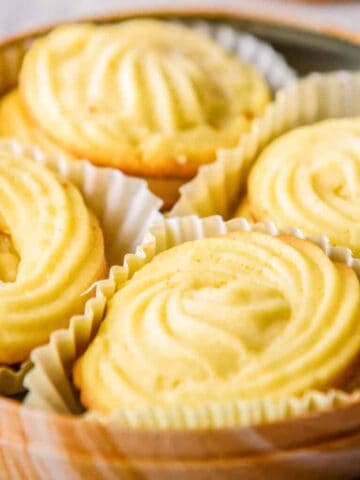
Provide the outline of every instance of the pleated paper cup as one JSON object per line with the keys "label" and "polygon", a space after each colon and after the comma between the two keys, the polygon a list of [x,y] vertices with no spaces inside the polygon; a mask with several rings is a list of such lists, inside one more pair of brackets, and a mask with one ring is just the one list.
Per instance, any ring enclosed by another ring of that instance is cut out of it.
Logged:
{"label": "pleated paper cup", "polygon": [[[306,237],[298,228],[281,232],[271,223],[249,224],[245,219],[236,219],[226,222],[217,216],[201,219],[194,216],[180,218],[164,219],[159,220],[146,237],[146,241],[137,249],[136,253],[127,255],[123,265],[113,267],[107,280],[98,282],[95,297],[88,301],[84,315],[75,317],[71,321],[69,329],[55,332],[51,337],[49,344],[34,350],[31,357],[34,367],[26,376],[25,383],[29,391],[24,403],[55,412],[77,414],[83,410],[72,382],[72,369],[75,362],[91,341],[92,323],[99,324],[105,315],[107,302],[132,276],[159,253],[184,242],[201,238],[218,236],[233,231],[259,231],[272,235],[284,233],[307,239],[320,246],[329,257],[353,268],[360,281],[360,261],[353,258],[348,249],[331,247],[325,237]],[[120,409],[109,416],[105,416],[94,413],[85,414],[93,419],[130,429],[165,430],[192,430],[235,427],[269,423],[329,410],[360,401],[360,393],[356,390],[350,393],[335,391],[324,392],[310,391],[298,397],[292,397],[275,400],[264,398],[254,401],[214,402],[195,407],[183,406],[174,408],[150,407],[139,410]]]}
{"label": "pleated paper cup", "polygon": [[[57,173],[77,186],[81,193],[88,207],[92,210],[99,220],[104,237],[105,251],[108,267],[122,262],[125,254],[134,250],[142,241],[145,233],[155,220],[162,215],[158,212],[162,202],[149,191],[145,181],[129,177],[116,170],[96,167],[85,161],[71,161],[64,157],[46,155],[36,148],[22,146],[18,141],[0,139],[0,149],[17,154],[23,154]],[[26,362],[17,368],[0,366],[0,395],[13,395],[21,392],[23,388],[22,383],[24,375],[29,369],[31,362]],[[97,325],[95,324],[91,327],[93,332]]]}
{"label": "pleated paper cup", "polygon": [[313,74],[283,90],[278,92],[274,102],[268,106],[263,115],[254,121],[250,132],[243,136],[237,148],[219,151],[215,162],[200,168],[196,177],[180,189],[180,198],[171,211],[171,215],[181,215],[196,214],[203,217],[220,213],[225,218],[231,217],[240,202],[241,196],[245,189],[248,173],[261,151],[275,138],[299,126],[308,125],[327,119],[360,115],[360,72],[339,72],[327,74]]}

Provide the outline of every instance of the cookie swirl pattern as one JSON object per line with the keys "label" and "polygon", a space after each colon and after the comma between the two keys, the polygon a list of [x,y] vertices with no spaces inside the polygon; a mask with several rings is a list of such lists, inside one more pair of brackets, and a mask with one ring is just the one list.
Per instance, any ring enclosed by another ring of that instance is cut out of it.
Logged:
{"label": "cookie swirl pattern", "polygon": [[25,360],[33,348],[47,341],[52,331],[67,326],[71,316],[82,311],[87,297],[85,292],[93,281],[103,277],[106,271],[102,233],[97,220],[88,210],[78,190],[69,182],[62,179],[49,170],[23,154],[16,155],[5,142],[0,147],[0,231],[11,240],[12,245],[5,250],[3,260],[15,271],[10,278],[0,283],[0,363],[11,364]]}
{"label": "cookie swirl pattern", "polygon": [[142,176],[186,178],[195,174],[199,165],[214,160],[216,148],[234,146],[243,131],[248,129],[252,118],[260,114],[269,100],[269,92],[263,79],[252,66],[242,63],[204,35],[178,25],[148,20],[137,20],[111,26],[75,25],[57,28],[46,37],[36,41],[26,56],[20,77],[20,91],[30,115],[43,131],[60,146],[75,156],[87,158],[96,163],[115,166],[130,174]]}
{"label": "cookie swirl pattern", "polygon": [[251,215],[257,220],[272,220],[280,227],[297,226],[306,233],[327,235],[333,245],[349,247],[356,257],[360,255],[360,119],[349,119],[327,120],[311,126],[302,127],[284,135],[270,144],[260,156],[252,170],[248,182],[248,202]]}
{"label": "cookie swirl pattern", "polygon": [[46,153],[65,156],[70,159],[71,155],[66,151],[62,149],[47,136],[45,134],[40,127],[33,122],[22,102],[18,89],[14,89],[0,100],[0,137],[15,138],[25,145],[33,145],[37,146]]}
{"label": "cookie swirl pattern", "polygon": [[159,254],[133,276],[111,301],[104,321],[96,338],[75,366],[75,382],[81,390],[82,402],[90,409],[107,414],[118,409],[136,410],[149,406],[168,407],[261,398],[279,398],[302,393],[310,389],[321,389],[334,385],[349,367],[357,355],[360,345],[360,288],[356,275],[349,267],[332,262],[319,247],[307,241],[289,236],[271,237],[263,233],[238,232],[223,237],[203,239],[185,243]]}

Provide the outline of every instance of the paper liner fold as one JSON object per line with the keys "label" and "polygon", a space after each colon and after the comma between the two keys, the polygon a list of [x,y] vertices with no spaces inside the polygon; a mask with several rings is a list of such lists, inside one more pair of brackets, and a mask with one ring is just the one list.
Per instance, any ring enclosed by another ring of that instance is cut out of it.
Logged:
{"label": "paper liner fold", "polygon": [[24,392],[23,384],[23,380],[26,373],[30,370],[32,362],[28,361],[21,364],[17,369],[13,369],[9,367],[0,365],[0,395],[12,396]]}
{"label": "paper liner fold", "polygon": [[[78,413],[83,411],[71,379],[73,364],[89,343],[106,310],[106,303],[119,288],[158,253],[178,244],[195,239],[214,236],[237,230],[248,231],[259,231],[272,235],[287,233],[302,238],[306,238],[320,246],[330,258],[350,266],[360,278],[360,260],[354,259],[348,249],[331,247],[326,237],[307,237],[299,229],[289,229],[280,232],[274,224],[269,222],[265,223],[251,224],[245,219],[234,219],[228,222],[223,221],[221,217],[215,216],[203,219],[193,216],[179,218],[159,219],[146,236],[143,244],[137,248],[136,254],[126,254],[123,266],[113,267],[107,280],[96,282],[96,296],[87,302],[84,314],[73,318],[69,329],[55,332],[52,336],[48,345],[35,349],[31,356],[34,366],[24,379],[29,392],[24,402],[29,405],[63,413]],[[220,403],[213,402],[199,407],[186,406],[173,408],[150,407],[135,411],[121,409],[109,416],[99,415],[93,412],[86,414],[89,418],[117,424],[129,428],[162,429],[194,429],[215,428],[266,423],[334,408],[360,400],[359,391],[348,393],[333,390],[326,392],[309,391],[298,397],[289,397],[278,400],[264,398],[252,401],[235,401]]]}
{"label": "paper liner fold", "polygon": [[98,420],[103,423],[113,423],[122,428],[130,428],[150,430],[188,430],[192,429],[203,430],[218,428],[230,428],[240,426],[244,427],[254,425],[271,423],[329,410],[350,404],[360,400],[360,392],[356,391],[350,394],[337,390],[331,390],[327,392],[309,391],[298,397],[289,397],[275,400],[268,398],[263,398],[256,400],[230,402],[222,404],[210,404],[194,407],[185,406],[165,409],[163,408],[151,407],[137,411],[120,410],[109,416],[101,416],[90,412],[86,416],[90,419]]}
{"label": "paper liner fold", "polygon": [[298,126],[307,125],[324,119],[340,117],[348,117],[360,115],[360,72],[335,72],[328,74],[313,74],[283,90],[278,92],[274,102],[268,106],[263,115],[254,121],[250,132],[244,135],[236,148],[218,151],[217,160],[213,163],[200,168],[195,178],[180,188],[180,198],[171,211],[170,215],[181,215],[196,214],[202,216],[219,214],[226,218],[230,217],[238,205],[246,184],[247,176],[249,169],[256,160],[258,154],[270,141],[282,134]]}
{"label": "paper liner fold", "polygon": [[[87,205],[93,210],[100,222],[104,237],[107,262],[109,266],[121,263],[126,252],[134,252],[137,245],[141,243],[145,233],[156,219],[161,217],[159,211],[162,202],[149,191],[145,181],[129,177],[116,170],[96,167],[85,161],[70,161],[64,157],[46,155],[36,148],[22,146],[20,142],[0,139],[0,149],[14,153],[23,154],[59,174],[76,185],[82,194]],[[18,371],[6,366],[0,366],[0,395],[13,395],[23,390],[22,383],[24,375],[29,368],[29,362],[26,362]],[[86,306],[92,310],[100,307]],[[83,326],[79,328],[86,337]],[[89,303],[90,306],[96,301],[92,299]]]}

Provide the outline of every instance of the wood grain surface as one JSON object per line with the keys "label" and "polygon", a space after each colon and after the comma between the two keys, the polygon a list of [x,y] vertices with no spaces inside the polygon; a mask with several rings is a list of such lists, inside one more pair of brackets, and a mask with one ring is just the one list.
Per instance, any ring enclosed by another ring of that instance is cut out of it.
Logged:
{"label": "wood grain surface", "polygon": [[[0,398],[0,480],[76,480],[80,479],[101,480],[105,479],[198,480],[230,480],[242,478],[249,480],[265,479],[327,479],[360,477],[360,405],[356,404],[337,410],[310,417],[256,427],[207,432],[157,432],[125,431],[117,428],[72,417],[57,415],[24,407],[14,401]],[[15,83],[18,70],[24,50],[29,44],[29,38],[20,38],[0,47],[0,91],[3,92]]]}

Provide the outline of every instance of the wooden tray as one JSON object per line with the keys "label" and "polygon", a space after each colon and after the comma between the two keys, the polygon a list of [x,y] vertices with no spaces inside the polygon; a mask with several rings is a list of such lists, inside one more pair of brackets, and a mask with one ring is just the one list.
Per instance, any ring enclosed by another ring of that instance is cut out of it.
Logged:
{"label": "wooden tray", "polygon": [[[28,479],[32,480],[113,479],[190,480],[275,479],[360,478],[360,404],[305,418],[252,428],[242,428],[208,432],[159,432],[125,431],[118,428],[23,407],[15,401],[0,398],[0,480]],[[213,22],[228,22],[245,32],[251,33],[271,43],[301,75],[314,71],[326,71],[338,69],[360,69],[360,44],[357,38],[340,32],[311,30],[306,27],[263,18],[223,12],[158,12],[141,13],[161,18],[204,19]],[[33,38],[46,32],[48,27],[38,31],[8,39],[0,45],[0,94],[15,85],[23,54]],[[138,15],[131,13],[90,19],[97,22],[110,22]]]}

